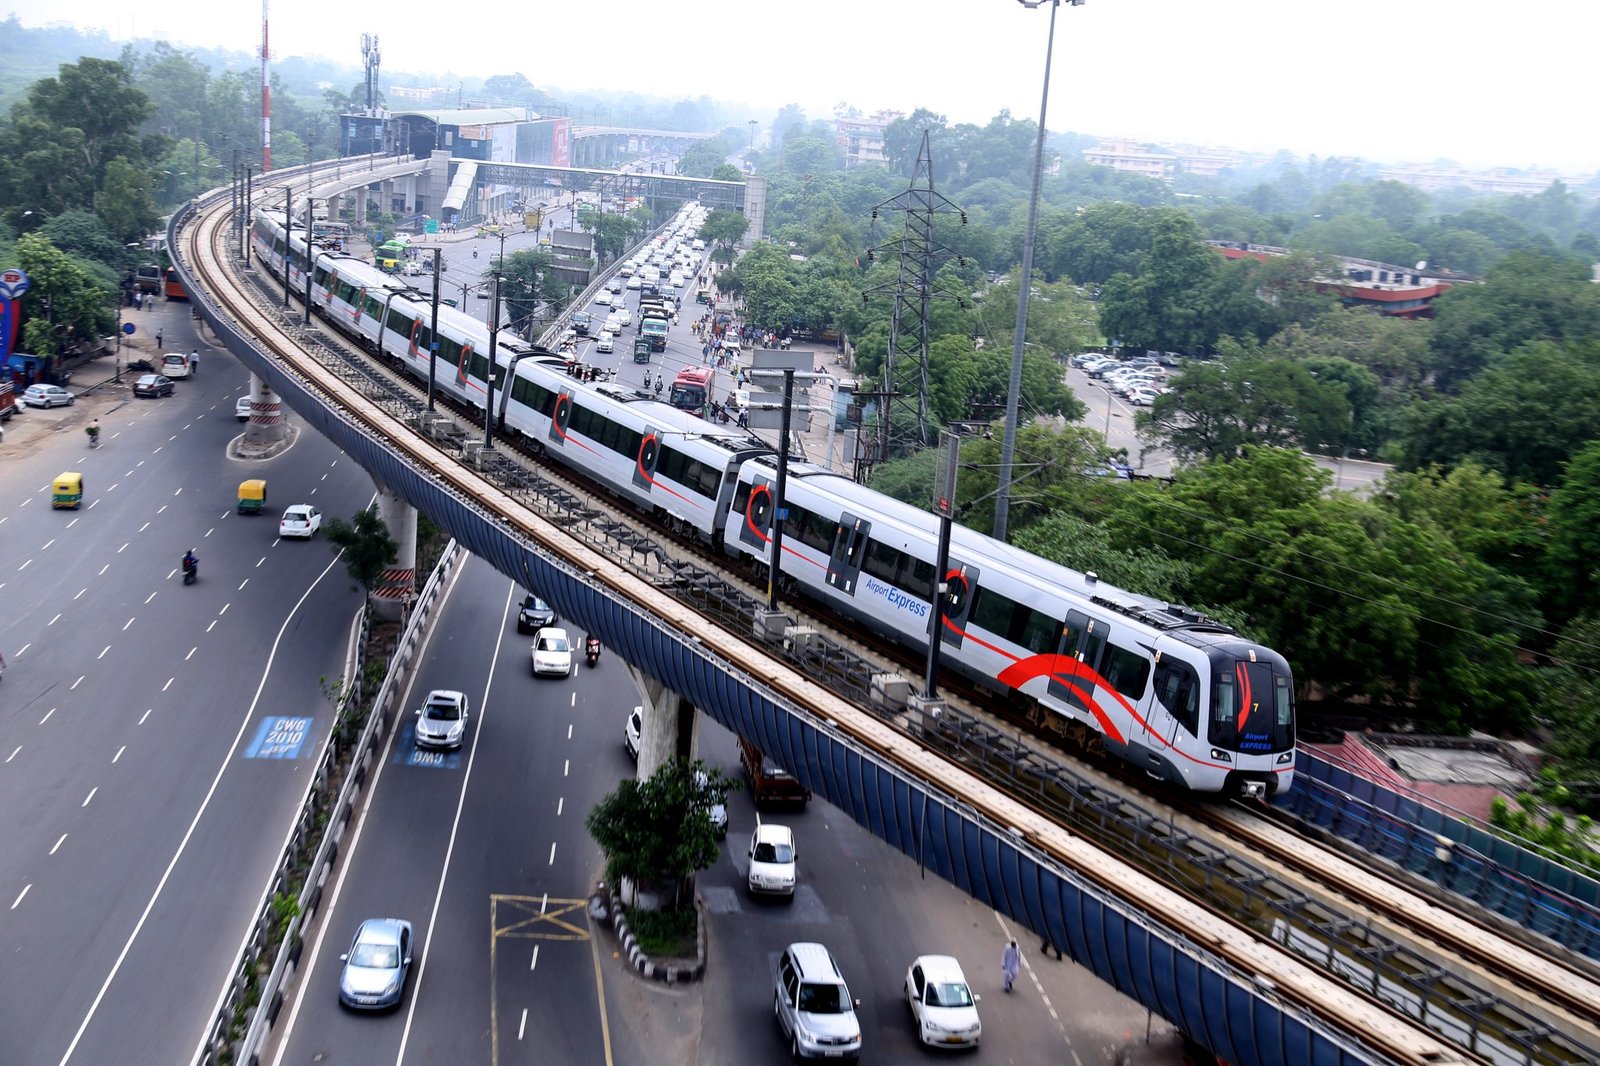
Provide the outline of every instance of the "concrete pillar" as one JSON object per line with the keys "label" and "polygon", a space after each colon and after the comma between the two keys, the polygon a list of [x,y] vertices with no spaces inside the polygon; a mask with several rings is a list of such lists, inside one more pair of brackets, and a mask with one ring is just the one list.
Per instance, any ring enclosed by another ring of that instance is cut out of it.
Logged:
{"label": "concrete pillar", "polygon": [[698,754],[700,717],[691,703],[671,691],[661,682],[630,665],[626,666],[640,694],[643,710],[637,776],[639,780],[649,779],[660,766],[675,758],[694,758]]}
{"label": "concrete pillar", "polygon": [[378,511],[397,547],[394,561],[385,570],[370,593],[369,602],[374,613],[385,620],[400,621],[406,608],[415,595],[417,512],[412,505],[380,483],[378,487]]}
{"label": "concrete pillar", "polygon": [[395,183],[393,179],[384,179],[380,184],[380,189],[378,199],[381,213],[393,213],[393,200]]}
{"label": "concrete pillar", "polygon": [[255,374],[251,374],[249,389],[251,404],[250,419],[245,431],[243,445],[246,450],[271,450],[285,442],[287,434],[287,416],[279,396],[271,390],[266,381]]}

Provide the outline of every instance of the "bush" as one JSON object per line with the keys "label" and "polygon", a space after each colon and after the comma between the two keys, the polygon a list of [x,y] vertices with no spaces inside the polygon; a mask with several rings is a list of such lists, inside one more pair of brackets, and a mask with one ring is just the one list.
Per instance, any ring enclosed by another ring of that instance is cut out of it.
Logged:
{"label": "bush", "polygon": [[665,958],[693,958],[697,948],[697,912],[692,905],[649,911],[633,908],[626,911],[626,921],[637,939],[641,950],[652,959]]}

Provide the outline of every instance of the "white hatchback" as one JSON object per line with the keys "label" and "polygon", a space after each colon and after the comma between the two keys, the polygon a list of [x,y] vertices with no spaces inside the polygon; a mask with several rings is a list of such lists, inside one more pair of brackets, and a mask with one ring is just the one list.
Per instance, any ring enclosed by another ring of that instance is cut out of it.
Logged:
{"label": "white hatchback", "polygon": [[285,538],[311,539],[321,527],[321,512],[310,505],[298,504],[287,507],[282,514],[280,521],[279,536]]}
{"label": "white hatchback", "polygon": [[764,823],[757,826],[751,836],[747,851],[749,862],[747,885],[751,892],[788,896],[794,896],[797,876],[796,855],[793,833],[789,827],[772,823]]}

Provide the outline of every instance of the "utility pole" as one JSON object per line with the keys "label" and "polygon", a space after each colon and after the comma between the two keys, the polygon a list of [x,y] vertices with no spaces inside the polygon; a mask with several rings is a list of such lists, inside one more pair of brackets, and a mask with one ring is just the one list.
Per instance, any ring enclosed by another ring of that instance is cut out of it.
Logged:
{"label": "utility pole", "polygon": [[435,247],[433,258],[433,288],[431,304],[431,319],[428,349],[429,355],[427,404],[430,412],[435,409],[434,395],[435,389],[435,367],[438,350],[438,322],[440,298],[440,265],[442,256],[440,247]]}
{"label": "utility pole", "polygon": [[283,279],[284,283],[283,298],[283,306],[287,309],[290,305],[290,266],[292,259],[292,251],[290,247],[290,241],[293,231],[291,212],[292,204],[292,190],[286,183],[285,189],[284,224],[284,250]]}
{"label": "utility pole", "polygon": [[501,271],[497,268],[493,273],[493,295],[491,303],[490,334],[486,380],[485,436],[484,445],[485,450],[493,449],[492,436],[494,414],[494,394],[496,367],[497,339],[499,330],[499,311]]}

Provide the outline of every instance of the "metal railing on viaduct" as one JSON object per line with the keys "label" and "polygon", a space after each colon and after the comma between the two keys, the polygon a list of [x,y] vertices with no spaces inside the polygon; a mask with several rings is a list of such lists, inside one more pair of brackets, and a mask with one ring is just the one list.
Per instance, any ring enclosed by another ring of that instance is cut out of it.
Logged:
{"label": "metal railing on viaduct", "polygon": [[272,388],[309,425],[362,465],[378,482],[400,495],[453,535],[461,545],[525,587],[536,589],[565,616],[579,621],[631,665],[662,681],[717,722],[768,752],[812,791],[882,839],[984,904],[1058,943],[1082,965],[1234,1064],[1320,1063],[1328,1066],[1396,1060],[1376,1052],[1363,1034],[1343,1030],[1274,994],[1274,988],[1119,896],[1108,892],[1031,844],[1023,833],[984,816],[945,783],[915,779],[749,672],[741,672],[710,652],[701,638],[668,625],[650,604],[622,599],[529,541],[486,501],[470,497],[413,462],[343,409],[334,406],[218,310],[189,264],[177,259],[179,232],[196,211],[193,202],[172,217],[167,243],[197,309],[231,353]]}

